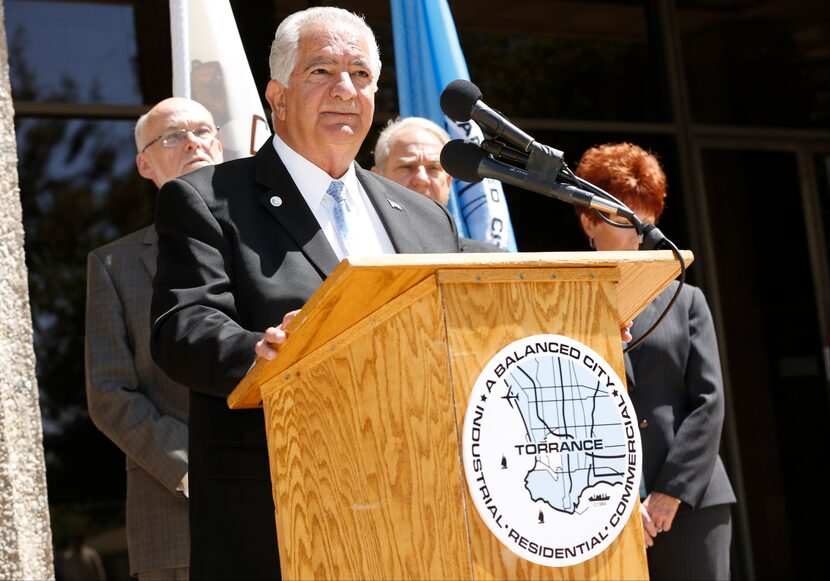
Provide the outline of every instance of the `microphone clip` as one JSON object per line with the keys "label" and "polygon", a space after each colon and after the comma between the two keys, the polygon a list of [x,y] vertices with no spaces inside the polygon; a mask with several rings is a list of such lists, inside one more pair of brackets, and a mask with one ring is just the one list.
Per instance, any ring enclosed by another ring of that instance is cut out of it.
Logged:
{"label": "microphone clip", "polygon": [[483,150],[492,155],[495,159],[508,162],[528,171],[531,174],[546,182],[552,183],[556,182],[561,171],[565,165],[563,152],[554,148],[534,141],[530,148],[530,154],[517,150],[496,137],[488,136],[479,145]]}
{"label": "microphone clip", "polygon": [[545,181],[552,184],[557,182],[560,172],[565,164],[563,152],[552,147],[542,144],[538,142],[534,142],[531,147],[526,167],[529,173],[535,174]]}
{"label": "microphone clip", "polygon": [[517,150],[495,138],[489,137],[483,140],[479,145],[483,150],[490,154],[496,159],[506,161],[517,165],[522,168],[526,167],[528,162],[529,154]]}
{"label": "microphone clip", "polygon": [[641,223],[639,250],[662,250],[671,248],[668,240],[658,228],[652,224],[646,223]]}

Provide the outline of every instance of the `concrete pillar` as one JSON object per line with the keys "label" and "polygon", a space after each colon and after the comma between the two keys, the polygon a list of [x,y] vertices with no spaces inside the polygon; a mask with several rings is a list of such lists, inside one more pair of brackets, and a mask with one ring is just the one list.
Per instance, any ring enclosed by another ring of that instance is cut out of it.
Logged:
{"label": "concrete pillar", "polygon": [[4,5],[0,0],[0,364],[2,368],[0,375],[0,579],[54,579],[54,573],[41,422],[32,338],[32,327],[24,252],[24,237],[17,169],[17,155],[14,128],[14,116],[9,76],[7,39],[5,30]]}

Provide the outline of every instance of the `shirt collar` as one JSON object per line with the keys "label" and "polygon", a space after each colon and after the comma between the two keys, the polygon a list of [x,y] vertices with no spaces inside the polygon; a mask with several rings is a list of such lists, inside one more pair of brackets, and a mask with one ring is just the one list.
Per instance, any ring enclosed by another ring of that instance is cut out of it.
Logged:
{"label": "shirt collar", "polygon": [[[273,141],[273,146],[309,206],[314,209],[320,205],[333,178],[320,168],[298,153],[285,143],[278,134],[274,132]],[[354,162],[352,162],[344,175],[338,179],[344,183],[347,198],[357,196],[359,191]]]}

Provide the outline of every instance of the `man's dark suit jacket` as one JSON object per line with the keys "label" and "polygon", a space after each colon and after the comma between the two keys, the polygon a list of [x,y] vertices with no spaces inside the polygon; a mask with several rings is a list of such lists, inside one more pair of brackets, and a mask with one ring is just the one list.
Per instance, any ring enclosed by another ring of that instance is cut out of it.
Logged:
{"label": "man's dark suit jacket", "polygon": [[[626,355],[626,368],[630,393],[640,423],[643,448],[643,472],[647,492],[661,492],[682,500],[680,512],[736,502],[736,498],[718,453],[724,415],[724,397],[718,349],[712,318],[703,293],[695,286],[685,285],[678,299],[663,321],[645,341]],[[678,284],[676,280],[635,319],[632,334],[635,340],[648,329],[663,311],[676,290]]]}
{"label": "man's dark suit jacket", "polygon": [[[153,357],[171,378],[191,388],[190,421],[191,578],[277,578],[279,574],[274,515],[262,410],[229,411],[225,399],[254,362],[254,346],[266,328],[280,323],[285,313],[302,307],[339,261],[269,139],[254,157],[203,168],[166,184],[158,195],[155,224],[159,235],[159,254],[152,306],[153,327],[151,345]],[[397,253],[459,252],[455,225],[446,210],[440,205],[359,167],[356,174],[378,213]]]}

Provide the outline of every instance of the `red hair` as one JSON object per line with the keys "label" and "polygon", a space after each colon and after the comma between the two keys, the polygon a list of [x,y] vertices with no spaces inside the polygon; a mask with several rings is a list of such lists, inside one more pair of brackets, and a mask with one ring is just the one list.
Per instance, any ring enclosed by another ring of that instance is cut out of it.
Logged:
{"label": "red hair", "polygon": [[[581,178],[601,188],[619,199],[639,215],[653,215],[656,223],[664,209],[667,186],[666,176],[656,156],[631,143],[610,143],[589,148],[582,156],[575,173]],[[577,207],[578,213],[586,213],[590,220],[597,223],[601,221],[594,211],[586,208]]]}

